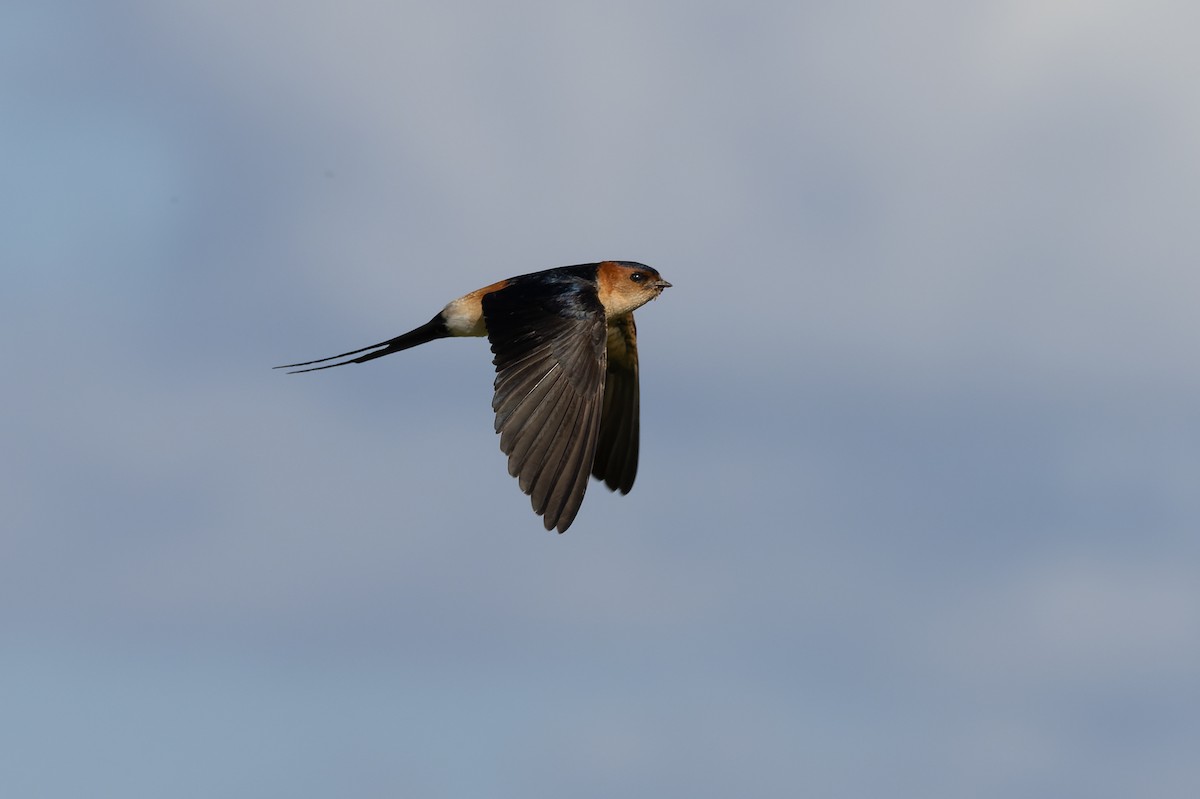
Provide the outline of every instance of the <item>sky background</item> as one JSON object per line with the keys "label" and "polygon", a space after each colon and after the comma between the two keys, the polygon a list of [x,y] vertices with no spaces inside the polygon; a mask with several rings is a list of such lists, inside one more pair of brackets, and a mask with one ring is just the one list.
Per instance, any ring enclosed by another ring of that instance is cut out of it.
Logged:
{"label": "sky background", "polygon": [[[1192,2],[575,2],[185,2],[10,0],[0,5],[0,332],[6,341],[0,443],[0,793],[7,797],[795,797],[1194,797],[1200,794],[1200,313],[1200,53]],[[484,340],[443,341],[363,366],[289,377],[268,367],[358,348],[420,325],[452,298],[509,275],[606,258],[646,261],[676,286],[640,312],[643,456],[634,492],[622,498],[595,484],[568,534],[546,534],[506,470],[492,429],[490,353]]]}

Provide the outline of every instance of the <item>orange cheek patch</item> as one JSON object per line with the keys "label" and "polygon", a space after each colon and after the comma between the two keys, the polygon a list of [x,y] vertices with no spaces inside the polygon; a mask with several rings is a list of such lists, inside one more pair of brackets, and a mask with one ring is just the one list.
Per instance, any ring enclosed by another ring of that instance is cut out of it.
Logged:
{"label": "orange cheek patch", "polygon": [[607,308],[611,307],[619,292],[622,279],[627,279],[627,270],[610,261],[606,261],[599,264],[597,270],[597,291],[601,304]]}

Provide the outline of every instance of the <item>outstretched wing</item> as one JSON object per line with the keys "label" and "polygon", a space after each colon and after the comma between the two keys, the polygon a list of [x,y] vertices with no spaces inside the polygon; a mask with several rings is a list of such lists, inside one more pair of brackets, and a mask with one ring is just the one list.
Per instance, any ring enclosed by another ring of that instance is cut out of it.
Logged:
{"label": "outstretched wing", "polygon": [[552,279],[534,275],[512,280],[505,288],[482,297],[482,307],[497,372],[493,405],[501,449],[508,457],[509,473],[518,479],[521,490],[530,495],[534,511],[544,516],[544,527],[564,532],[572,523],[582,503],[595,454],[602,413],[607,357],[605,313],[596,293],[595,281],[582,274],[559,273]]}
{"label": "outstretched wing", "polygon": [[637,472],[639,445],[639,385],[636,328],[632,313],[611,321],[607,331],[607,371],[600,427],[592,474],[606,484],[609,489],[627,494],[632,487]]}

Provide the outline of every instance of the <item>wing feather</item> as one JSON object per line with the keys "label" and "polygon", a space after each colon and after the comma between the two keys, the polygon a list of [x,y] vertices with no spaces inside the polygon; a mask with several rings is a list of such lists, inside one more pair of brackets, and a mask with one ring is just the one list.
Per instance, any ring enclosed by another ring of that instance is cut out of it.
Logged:
{"label": "wing feather", "polygon": [[557,517],[560,532],[566,529],[574,519],[581,505],[587,486],[591,465],[594,455],[600,419],[600,403],[592,403],[585,409],[586,417],[582,426],[582,434],[574,439],[557,486],[549,499],[547,518]]}
{"label": "wing feather", "polygon": [[637,472],[640,430],[640,397],[636,335],[636,326],[631,313],[609,325],[607,340],[608,359],[602,415],[595,457],[591,473],[606,484],[608,488],[625,494],[631,490]]}
{"label": "wing feather", "polygon": [[566,530],[574,519],[586,493],[588,476],[594,459],[604,397],[608,355],[605,314],[596,294],[594,275],[559,273],[552,281],[533,275],[509,281],[505,287],[482,298],[483,312],[497,372],[493,408],[502,451],[509,456],[508,467],[548,529]]}

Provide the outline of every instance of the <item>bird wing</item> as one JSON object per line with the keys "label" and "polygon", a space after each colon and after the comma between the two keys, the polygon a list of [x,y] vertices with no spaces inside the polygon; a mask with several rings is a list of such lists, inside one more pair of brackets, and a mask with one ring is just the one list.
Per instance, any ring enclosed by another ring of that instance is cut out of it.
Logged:
{"label": "bird wing", "polygon": [[609,489],[627,494],[633,485],[637,470],[639,443],[639,385],[636,328],[632,312],[609,322],[607,333],[607,370],[599,434],[592,474],[605,482]]}
{"label": "bird wing", "polygon": [[509,474],[518,478],[520,489],[530,496],[534,511],[544,516],[544,527],[564,532],[575,518],[583,499],[595,454],[605,389],[607,343],[605,315],[593,281],[567,276],[554,280],[513,280],[504,288],[482,297],[482,307],[497,373],[493,406],[501,449],[508,457]]}

